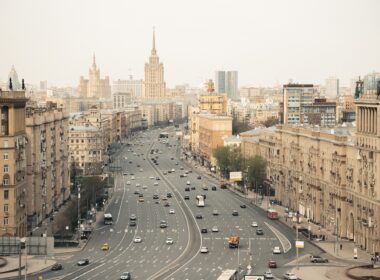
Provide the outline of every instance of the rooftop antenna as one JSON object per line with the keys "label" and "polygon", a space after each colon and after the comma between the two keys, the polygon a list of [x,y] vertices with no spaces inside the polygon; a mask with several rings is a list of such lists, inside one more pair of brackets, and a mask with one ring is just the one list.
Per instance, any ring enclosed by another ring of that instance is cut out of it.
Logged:
{"label": "rooftop antenna", "polygon": [[13,90],[12,79],[13,78],[9,78],[9,90]]}

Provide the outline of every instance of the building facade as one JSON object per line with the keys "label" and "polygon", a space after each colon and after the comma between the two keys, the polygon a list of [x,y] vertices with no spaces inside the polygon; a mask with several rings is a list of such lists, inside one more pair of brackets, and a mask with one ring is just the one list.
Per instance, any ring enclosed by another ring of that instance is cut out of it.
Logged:
{"label": "building facade", "polygon": [[209,93],[200,95],[199,94],[198,101],[200,111],[203,111],[208,112],[214,114],[227,114],[227,103],[228,101],[227,96],[224,92],[224,94]]}
{"label": "building facade", "polygon": [[226,93],[228,98],[231,99],[235,100],[239,98],[238,85],[238,72],[236,71],[216,71],[215,74],[215,82],[216,92],[219,93]]}
{"label": "building facade", "polygon": [[325,84],[325,94],[326,98],[335,99],[339,97],[339,79],[335,77],[330,77],[326,79]]}
{"label": "building facade", "polygon": [[89,79],[84,79],[83,75],[80,78],[80,82],[77,91],[77,96],[86,98],[111,99],[111,90],[109,78],[108,76],[105,76],[105,79],[100,79],[100,69],[96,66],[95,54],[93,57],[93,62],[92,66],[89,70]]}
{"label": "building facade", "polygon": [[166,86],[164,79],[164,68],[163,63],[160,63],[155,46],[155,33],[153,33],[153,44],[151,52],[151,56],[149,58],[149,63],[145,64],[144,76],[142,96],[143,99],[158,99],[163,98],[167,95],[165,94]]}
{"label": "building facade", "polygon": [[112,94],[119,93],[131,93],[131,95],[134,99],[137,98],[137,99],[141,98],[142,92],[142,80],[137,80],[130,76],[128,80],[120,80],[113,81],[112,86]]}
{"label": "building facade", "polygon": [[49,103],[44,107],[40,107],[28,106],[26,110],[26,133],[28,141],[27,150],[27,192],[28,196],[27,205],[28,230],[31,230],[38,225],[50,214],[67,200],[70,194],[70,190],[68,158],[68,131],[69,115],[61,109],[56,107],[56,104]]}
{"label": "building facade", "polygon": [[0,236],[17,236],[22,237],[26,235],[27,225],[27,208],[26,206],[28,197],[27,190],[27,172],[26,147],[28,144],[25,128],[25,109],[27,100],[25,97],[25,91],[4,91],[0,90],[0,114],[1,118],[0,127],[0,179],[0,223],[1,225]]}

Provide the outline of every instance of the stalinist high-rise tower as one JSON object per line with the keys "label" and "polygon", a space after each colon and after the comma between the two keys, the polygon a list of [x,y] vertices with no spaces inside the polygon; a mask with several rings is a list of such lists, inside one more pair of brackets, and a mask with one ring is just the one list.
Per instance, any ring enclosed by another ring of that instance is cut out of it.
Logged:
{"label": "stalinist high-rise tower", "polygon": [[153,44],[150,57],[149,58],[149,63],[145,63],[145,72],[143,84],[142,99],[157,99],[165,97],[165,91],[166,87],[164,79],[164,68],[163,64],[159,62],[159,58],[156,51],[155,44],[155,32],[153,32]]}

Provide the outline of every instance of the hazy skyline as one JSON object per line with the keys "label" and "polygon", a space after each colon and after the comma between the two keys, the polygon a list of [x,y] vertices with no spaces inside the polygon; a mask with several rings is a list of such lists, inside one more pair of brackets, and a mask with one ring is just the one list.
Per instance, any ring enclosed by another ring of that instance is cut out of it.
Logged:
{"label": "hazy skyline", "polygon": [[352,77],[380,70],[380,44],[378,12],[380,8],[380,1],[373,0],[357,1],[350,0],[320,1],[273,1],[229,1],[225,0],[211,1],[200,0],[190,1],[173,0],[153,1],[53,1],[49,0],[31,1],[5,1],[0,4],[1,43],[0,48],[0,81],[5,81],[12,66],[16,68],[20,79],[24,78],[27,83],[37,83],[42,80],[47,80],[49,85],[66,86],[77,86],[81,75],[87,77],[94,51],[103,78],[107,74],[111,80],[126,79],[130,73],[136,78],[143,79],[144,64],[148,61],[152,44],[152,27],[156,29],[156,46],[160,59],[164,64],[167,87],[183,83],[198,86],[210,78],[214,79],[214,71],[219,69],[239,71],[239,87],[245,85],[269,86],[277,83],[286,83],[289,79],[301,83],[323,83],[328,76],[337,76],[343,85],[347,85]]}

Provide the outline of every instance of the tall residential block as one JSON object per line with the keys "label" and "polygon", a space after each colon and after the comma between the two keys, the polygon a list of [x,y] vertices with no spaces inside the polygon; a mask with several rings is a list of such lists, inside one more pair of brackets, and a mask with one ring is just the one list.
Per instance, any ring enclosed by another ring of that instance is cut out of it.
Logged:
{"label": "tall residential block", "polygon": [[335,99],[339,97],[339,79],[338,79],[335,77],[330,77],[326,79],[325,84],[325,94],[326,98],[328,98]]}
{"label": "tall residential block", "polygon": [[217,93],[226,93],[228,98],[231,99],[235,100],[239,98],[238,85],[238,72],[236,71],[216,71],[215,74],[215,89]]}
{"label": "tall residential block", "polygon": [[25,236],[27,227],[27,218],[26,205],[28,197],[27,190],[27,174],[26,147],[28,144],[25,126],[25,108],[27,100],[25,96],[25,91],[0,91],[0,113],[1,117],[0,124],[0,191],[0,236]]}
{"label": "tall residential block", "polygon": [[143,99],[157,99],[164,98],[166,94],[165,95],[166,85],[164,79],[164,68],[163,63],[159,63],[159,57],[158,57],[155,45],[155,34],[153,31],[153,44],[151,52],[151,56],[149,58],[149,63],[145,64],[144,76],[142,96]]}
{"label": "tall residential block", "polygon": [[55,103],[49,102],[43,107],[39,107],[27,104],[26,112],[26,133],[28,142],[27,149],[27,208],[28,230],[32,230],[36,226],[41,223],[44,219],[67,200],[70,194],[70,188],[68,158],[68,132],[69,114],[61,109],[57,107]]}

